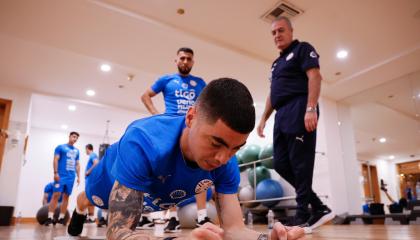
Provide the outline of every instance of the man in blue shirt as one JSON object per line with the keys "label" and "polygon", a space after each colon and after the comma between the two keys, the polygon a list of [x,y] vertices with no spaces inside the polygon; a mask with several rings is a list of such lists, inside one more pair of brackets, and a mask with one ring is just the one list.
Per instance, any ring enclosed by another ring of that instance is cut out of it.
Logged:
{"label": "man in blue shirt", "polygon": [[[54,183],[55,182],[50,182],[44,187],[44,191],[42,203],[44,205],[48,204],[51,201],[53,193]],[[61,194],[58,200],[58,203],[61,203],[62,201],[62,196]]]}
{"label": "man in blue shirt", "polygon": [[146,90],[141,97],[141,100],[149,112],[154,115],[159,113],[153,103],[152,98],[161,92],[163,93],[165,104],[165,113],[185,115],[190,106],[194,105],[195,101],[206,84],[204,80],[198,77],[191,75],[190,72],[194,64],[194,54],[192,49],[188,48],[180,48],[177,52],[177,57],[175,61],[178,69],[178,73],[165,75],[159,78],[151,87],[152,88]]}
{"label": "man in blue shirt", "polygon": [[[272,22],[272,34],[277,48],[281,51],[279,56],[274,62],[271,70],[272,74],[270,94],[267,99],[265,109],[257,129],[259,136],[264,137],[263,131],[267,120],[275,108],[276,110],[273,141],[274,153],[274,168],[280,175],[294,187],[296,192],[297,212],[293,220],[288,224],[309,226],[315,228],[332,219],[333,215],[330,209],[322,203],[312,189],[312,183],[315,155],[317,122],[319,114],[318,99],[320,94],[321,76],[319,68],[319,55],[309,43],[293,40],[293,29],[289,19],[285,17],[280,17]],[[307,210],[310,203],[312,210],[312,214]]]}
{"label": "man in blue shirt", "polygon": [[[141,99],[144,104],[150,113],[154,115],[159,113],[152,102],[152,98],[161,92],[163,93],[165,105],[165,113],[174,114],[185,115],[189,108],[193,106],[199,95],[206,84],[204,80],[198,77],[191,75],[190,72],[194,64],[194,53],[192,49],[184,47],[179,49],[175,61],[178,69],[178,73],[174,74],[165,75],[161,77],[142,95]],[[207,217],[206,204],[206,194],[204,192],[196,195],[197,210],[197,227],[211,220]],[[175,231],[181,226],[176,212],[176,208],[172,208],[170,212],[170,221],[165,230],[170,232]],[[146,218],[143,218],[139,225],[148,224],[149,222]]]}
{"label": "man in blue shirt", "polygon": [[69,139],[67,144],[63,144],[56,147],[54,153],[53,170],[54,168],[54,182],[53,195],[49,207],[48,214],[48,218],[44,224],[47,226],[52,223],[56,224],[53,220],[54,211],[57,205],[60,194],[63,197],[59,216],[58,223],[65,225],[64,218],[67,209],[69,196],[71,195],[76,174],[77,176],[77,185],[80,181],[79,175],[80,171],[79,156],[79,151],[74,145],[79,137],[79,133],[75,132],[71,132],[69,135]]}
{"label": "man in blue shirt", "polygon": [[[242,220],[242,214],[237,195],[240,178],[235,153],[241,146],[245,145],[247,137],[254,127],[255,121],[255,111],[251,95],[246,86],[234,79],[222,78],[211,82],[203,91],[197,101],[196,105],[190,108],[185,116],[165,114],[153,116],[135,121],[128,128],[118,143],[112,145],[115,162],[112,167],[112,171],[115,181],[108,202],[107,196],[100,193],[88,194],[88,188],[85,195],[91,195],[92,200],[95,204],[103,206],[108,205],[109,212],[107,239],[137,239],[150,237],[147,233],[140,231],[134,231],[143,211],[143,206],[151,206],[143,202],[144,197],[152,199],[151,205],[164,210],[188,200],[196,194],[203,192],[213,185],[215,186],[216,202],[222,229],[208,222],[191,233],[188,239],[220,239],[224,238],[245,239],[298,239],[303,236],[303,229],[298,227],[286,228],[279,223],[274,224],[271,238],[266,234],[260,233],[246,228]],[[68,231],[74,233],[74,225],[80,225],[81,220],[75,221],[83,216],[79,213],[74,211]],[[96,174],[104,159],[99,164],[92,174]]]}
{"label": "man in blue shirt", "polygon": [[[85,147],[86,153],[89,157],[88,162],[85,169],[85,182],[87,181],[90,174],[99,161],[97,154],[93,151],[93,145],[91,144],[87,144]],[[94,206],[92,206],[88,208],[88,213],[87,223],[91,223],[95,222],[94,213]]]}
{"label": "man in blue shirt", "polygon": [[[101,226],[106,224],[105,220],[107,213],[109,196],[116,178],[111,173],[114,164],[117,157],[117,151],[119,143],[118,141],[107,148],[103,157],[91,172],[90,177],[86,179],[85,190],[78,195],[76,208],[72,216],[68,231],[70,235],[75,236],[79,235],[83,229],[83,225],[86,221],[88,210],[90,208],[96,206],[102,209],[103,216],[100,220],[100,224]],[[154,201],[149,194],[145,194],[143,208],[143,213],[147,214],[151,212],[163,210],[167,208],[162,208],[154,204]],[[177,206],[182,207],[195,201],[194,197],[180,202]],[[208,201],[211,197],[211,190],[207,197]],[[145,225],[140,229],[149,229]],[[149,225],[154,225],[151,221]]]}

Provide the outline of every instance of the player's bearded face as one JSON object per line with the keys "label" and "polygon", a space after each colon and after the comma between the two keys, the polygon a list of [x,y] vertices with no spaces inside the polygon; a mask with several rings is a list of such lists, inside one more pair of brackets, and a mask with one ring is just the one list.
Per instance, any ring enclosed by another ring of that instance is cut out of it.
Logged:
{"label": "player's bearded face", "polygon": [[191,53],[183,52],[182,51],[178,53],[177,58],[175,61],[178,69],[179,73],[183,75],[188,75],[192,69],[194,63],[193,56]]}

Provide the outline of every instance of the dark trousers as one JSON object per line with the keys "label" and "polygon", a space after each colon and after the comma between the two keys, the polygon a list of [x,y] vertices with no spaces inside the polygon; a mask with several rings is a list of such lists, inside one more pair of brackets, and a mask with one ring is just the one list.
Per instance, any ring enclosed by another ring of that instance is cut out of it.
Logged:
{"label": "dark trousers", "polygon": [[308,205],[311,204],[312,210],[316,211],[324,208],[325,207],[321,201],[317,196],[312,189],[312,183],[314,166],[316,142],[316,131],[309,133],[305,131],[299,134],[293,133],[286,133],[282,131],[277,123],[279,121],[275,121],[274,130],[274,150],[274,169],[288,182],[295,188],[296,194],[297,210],[297,214],[305,217],[309,216]]}

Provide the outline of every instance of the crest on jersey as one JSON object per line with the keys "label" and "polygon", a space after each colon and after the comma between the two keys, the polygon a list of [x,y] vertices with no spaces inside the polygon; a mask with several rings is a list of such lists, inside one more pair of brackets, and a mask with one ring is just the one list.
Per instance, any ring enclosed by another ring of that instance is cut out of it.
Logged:
{"label": "crest on jersey", "polygon": [[184,198],[186,195],[186,191],[182,190],[175,190],[171,192],[170,195],[171,199],[177,199]]}
{"label": "crest on jersey", "polygon": [[204,179],[202,180],[197,184],[195,189],[195,193],[197,193],[197,194],[207,190],[209,187],[213,185],[213,181],[209,179]]}
{"label": "crest on jersey", "polygon": [[190,85],[194,87],[197,86],[197,82],[194,80],[190,80]]}
{"label": "crest on jersey", "polygon": [[104,204],[103,200],[99,197],[95,195],[93,195],[92,198],[93,202],[98,206],[100,207],[105,205]]}
{"label": "crest on jersey", "polygon": [[292,51],[290,54],[288,54],[287,58],[286,56],[286,61],[288,61],[293,58],[294,54]]}

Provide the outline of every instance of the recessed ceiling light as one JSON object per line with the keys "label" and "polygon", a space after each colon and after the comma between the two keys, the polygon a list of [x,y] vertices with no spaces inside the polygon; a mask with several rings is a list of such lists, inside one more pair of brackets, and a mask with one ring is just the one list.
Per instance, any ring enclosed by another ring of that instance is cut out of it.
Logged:
{"label": "recessed ceiling light", "polygon": [[341,126],[341,121],[338,121],[337,124],[339,126]]}
{"label": "recessed ceiling light", "polygon": [[100,67],[101,71],[105,72],[109,72],[111,70],[111,66],[107,64],[102,64]]}
{"label": "recessed ceiling light", "polygon": [[379,140],[380,143],[384,143],[388,140],[384,137],[381,137]]}
{"label": "recessed ceiling light", "polygon": [[76,110],[76,106],[74,105],[69,105],[68,108],[69,111],[75,111]]}
{"label": "recessed ceiling light", "polygon": [[183,15],[185,12],[185,10],[183,8],[179,8],[178,10],[177,8],[177,12],[179,15]]}
{"label": "recessed ceiling light", "polygon": [[346,50],[341,50],[339,51],[338,51],[336,55],[338,57],[336,58],[343,59],[347,58],[348,54],[348,51]]}
{"label": "recessed ceiling light", "polygon": [[64,124],[62,124],[61,127],[61,129],[65,130],[68,129],[68,125]]}
{"label": "recessed ceiling light", "polygon": [[394,155],[390,155],[389,158],[391,160],[395,159],[395,156]]}
{"label": "recessed ceiling light", "polygon": [[90,96],[94,96],[96,94],[94,90],[89,89],[89,90],[86,91],[86,95]]}

